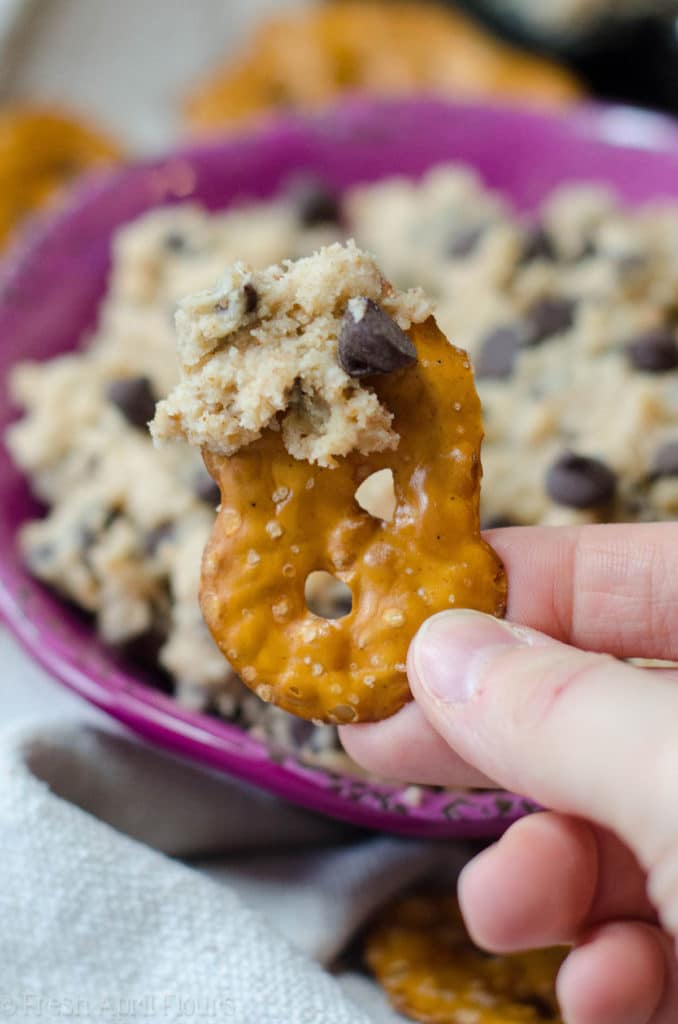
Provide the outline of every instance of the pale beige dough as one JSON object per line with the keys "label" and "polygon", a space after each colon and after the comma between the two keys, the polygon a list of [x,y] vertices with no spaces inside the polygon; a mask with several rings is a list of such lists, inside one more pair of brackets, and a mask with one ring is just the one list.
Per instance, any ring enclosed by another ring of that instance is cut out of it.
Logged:
{"label": "pale beige dough", "polygon": [[157,442],[186,439],[196,447],[229,456],[261,435],[266,428],[281,429],[285,446],[293,456],[323,466],[332,465],[336,458],[356,450],[364,454],[397,447],[398,437],[391,427],[392,413],[382,405],[371,388],[348,376],[338,363],[337,346],[343,318],[351,302],[373,300],[404,330],[428,318],[433,308],[419,289],[397,292],[385,281],[374,258],[350,243],[327,246],[311,256],[258,271],[240,262],[228,269],[216,288],[182,299],[176,316],[181,379],[165,401],[160,402],[150,431]]}
{"label": "pale beige dough", "polygon": [[[288,200],[247,205],[223,214],[208,214],[190,205],[157,211],[120,231],[115,241],[110,283],[96,330],[79,351],[43,364],[22,365],[14,374],[13,391],[25,414],[8,432],[9,448],[47,509],[45,517],[25,528],[20,541],[27,562],[38,577],[96,616],[101,634],[117,644],[157,637],[157,657],[182,702],[220,713],[280,746],[293,746],[326,762],[337,755],[334,731],[305,728],[243,689],[210,639],[198,609],[199,556],[216,514],[198,454],[184,443],[170,442],[155,451],[149,434],[130,425],[106,396],[108,386],[119,378],[146,376],[160,400],[180,384],[174,317],[181,298],[212,290],[227,266],[234,268],[225,309],[215,314],[209,303],[184,308],[192,329],[181,336],[185,379],[210,363],[225,328],[249,333],[237,287],[248,279],[265,293],[270,286],[263,268],[325,248],[351,234],[360,248],[372,253],[400,296],[416,284],[433,298],[439,323],[452,342],[468,349],[476,363],[488,330],[524,318],[532,303],[544,297],[567,297],[576,303],[573,326],[518,354],[512,374],[503,380],[478,379],[486,431],[482,504],[484,521],[508,520],[522,525],[678,518],[678,476],[653,477],[651,465],[661,444],[678,441],[678,370],[654,375],[633,370],[624,352],[628,338],[656,325],[676,323],[678,286],[678,203],[660,202],[632,210],[596,183],[559,188],[536,214],[548,231],[555,258],[523,261],[526,223],[465,168],[440,166],[413,183],[401,177],[351,190],[343,203],[345,226],[304,227]],[[549,464],[567,448],[602,459],[618,474],[618,497],[608,510],[576,510],[553,502],[543,486]],[[275,310],[264,318],[266,335],[288,301],[283,266]],[[428,305],[391,306],[403,326],[428,312]],[[263,430],[268,413],[254,401],[246,430]],[[361,287],[382,288],[366,262]],[[303,313],[307,327],[328,313],[312,307]],[[393,429],[383,418],[384,438]],[[336,330],[334,310],[326,323]]]}

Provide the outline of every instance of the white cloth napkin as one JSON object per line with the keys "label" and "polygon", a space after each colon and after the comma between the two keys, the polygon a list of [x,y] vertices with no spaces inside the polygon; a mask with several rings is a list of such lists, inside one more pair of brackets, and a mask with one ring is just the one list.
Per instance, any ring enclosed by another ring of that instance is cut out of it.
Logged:
{"label": "white cloth napkin", "polygon": [[424,875],[456,872],[465,857],[463,847],[368,835],[296,809],[254,789],[210,774],[148,748],[125,734],[85,723],[49,721],[6,728],[0,739],[0,1019],[43,1024],[62,1022],[218,1022],[224,1024],[387,1024],[397,1020],[374,985],[354,969],[343,967],[351,941],[372,912],[394,893]]}

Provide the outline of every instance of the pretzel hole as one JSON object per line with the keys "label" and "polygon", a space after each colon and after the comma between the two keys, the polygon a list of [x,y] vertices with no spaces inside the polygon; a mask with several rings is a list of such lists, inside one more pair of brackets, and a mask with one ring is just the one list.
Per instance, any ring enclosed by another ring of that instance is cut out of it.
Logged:
{"label": "pretzel hole", "polygon": [[310,572],[305,582],[305,598],[307,607],[313,614],[326,619],[338,619],[350,614],[352,607],[352,592],[348,586],[330,573],[322,570]]}
{"label": "pretzel hole", "polygon": [[389,467],[374,472],[363,481],[355,491],[355,499],[362,509],[375,518],[391,522],[395,516],[396,503],[395,486],[393,472]]}

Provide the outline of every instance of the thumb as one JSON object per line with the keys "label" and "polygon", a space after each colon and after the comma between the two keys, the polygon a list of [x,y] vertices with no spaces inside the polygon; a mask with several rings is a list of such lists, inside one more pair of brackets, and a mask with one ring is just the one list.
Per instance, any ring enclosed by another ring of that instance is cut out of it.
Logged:
{"label": "thumb", "polygon": [[436,615],[423,625],[412,644],[408,667],[414,696],[433,727],[462,758],[506,788],[528,796],[553,809],[586,818],[615,831],[632,847],[646,867],[655,864],[678,835],[678,683],[657,673],[633,668],[608,656],[576,650],[534,631],[475,612],[458,610]]}

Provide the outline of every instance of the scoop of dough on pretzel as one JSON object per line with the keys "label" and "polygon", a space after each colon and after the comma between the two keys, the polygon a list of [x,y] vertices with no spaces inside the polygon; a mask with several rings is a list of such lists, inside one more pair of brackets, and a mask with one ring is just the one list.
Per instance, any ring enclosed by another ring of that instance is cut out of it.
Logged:
{"label": "scoop of dough on pretzel", "polygon": [[[310,257],[257,272],[242,264],[232,266],[217,289],[184,299],[177,314],[181,378],[175,390],[159,405],[151,428],[157,442],[183,437],[202,449],[206,465],[221,489],[221,506],[202,566],[201,608],[219,647],[246,684],[263,699],[310,720],[334,723],[374,721],[391,715],[410,699],[405,666],[408,645],[420,624],[433,613],[453,607],[469,607],[500,616],[505,610],[506,580],[500,560],[480,536],[478,510],[480,479],[481,410],[467,354],[450,344],[436,326],[431,304],[419,289],[399,292],[383,278],[374,259],[351,243],[331,245]],[[339,618],[324,618],[307,607],[307,579],[321,570],[351,589],[351,611]]]}

